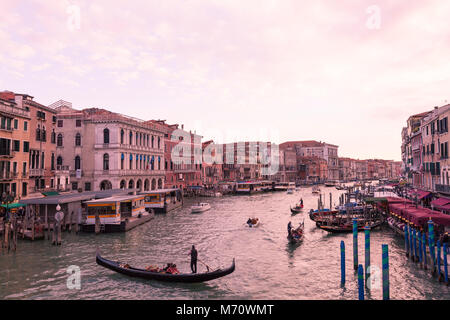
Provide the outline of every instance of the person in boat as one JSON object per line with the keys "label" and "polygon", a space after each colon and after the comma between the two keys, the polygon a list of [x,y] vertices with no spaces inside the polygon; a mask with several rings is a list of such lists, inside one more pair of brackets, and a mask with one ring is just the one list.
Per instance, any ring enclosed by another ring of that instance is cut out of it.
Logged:
{"label": "person in boat", "polygon": [[300,206],[303,207],[303,200],[301,197],[300,202]]}
{"label": "person in boat", "polygon": [[250,227],[252,224],[252,219],[250,218],[247,220],[247,223]]}
{"label": "person in boat", "polygon": [[290,220],[287,227],[288,231],[288,234],[290,235],[293,233],[291,232],[293,227],[292,228],[292,224]]}
{"label": "person in boat", "polygon": [[193,244],[190,252],[191,258],[191,269],[192,273],[197,273],[197,258],[198,254],[197,250],[196,250],[194,245]]}

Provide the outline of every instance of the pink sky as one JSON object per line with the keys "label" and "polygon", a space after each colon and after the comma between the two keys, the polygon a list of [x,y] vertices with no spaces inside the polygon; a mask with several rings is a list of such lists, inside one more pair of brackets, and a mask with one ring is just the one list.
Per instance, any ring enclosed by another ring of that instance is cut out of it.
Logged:
{"label": "pink sky", "polygon": [[[448,21],[450,1],[337,1],[211,0],[161,1],[137,0],[116,2],[103,0],[87,1],[43,0],[29,1],[3,0],[0,22],[0,89],[32,94],[38,102],[49,104],[61,99],[69,101],[77,108],[100,107],[144,119],[165,119],[171,123],[180,123],[209,139],[225,142],[237,140],[269,140],[275,142],[290,140],[320,140],[339,145],[339,155],[360,158],[400,159],[401,130],[409,115],[444,105],[450,88],[450,25]],[[367,21],[373,17],[373,11],[367,11],[373,5],[380,11],[379,29],[368,28]],[[79,28],[73,12],[73,8],[80,8]]]}

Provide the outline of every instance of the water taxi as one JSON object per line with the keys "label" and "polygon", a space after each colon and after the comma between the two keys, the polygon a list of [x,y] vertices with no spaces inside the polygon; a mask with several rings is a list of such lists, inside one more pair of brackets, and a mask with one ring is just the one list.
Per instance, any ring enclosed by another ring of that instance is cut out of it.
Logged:
{"label": "water taxi", "polygon": [[236,186],[236,193],[241,194],[250,194],[264,191],[266,187],[261,181],[246,181],[244,182],[238,182]]}
{"label": "water taxi", "polygon": [[197,205],[191,206],[191,213],[200,213],[209,210],[211,207],[209,203],[200,203]]}
{"label": "water taxi", "polygon": [[144,197],[145,200],[144,203],[146,210],[149,211],[153,209],[155,213],[166,213],[178,208],[183,205],[183,197],[180,189],[176,188],[168,189],[154,190],[141,193]]}
{"label": "water taxi", "polygon": [[295,189],[295,182],[278,182],[280,183],[276,183],[274,189],[276,191],[286,191],[290,189]]}
{"label": "water taxi", "polygon": [[325,181],[325,186],[328,187],[333,187],[337,184],[333,181],[327,181],[326,183]]}
{"label": "water taxi", "polygon": [[320,188],[316,185],[312,187],[312,193],[315,194],[319,194],[320,192]]}
{"label": "water taxi", "polygon": [[86,221],[81,226],[81,230],[85,232],[122,232],[127,231],[135,227],[152,219],[154,215],[152,212],[146,212],[144,205],[144,197],[141,195],[124,195],[120,196],[114,196],[106,198],[87,201],[85,202],[87,209]]}

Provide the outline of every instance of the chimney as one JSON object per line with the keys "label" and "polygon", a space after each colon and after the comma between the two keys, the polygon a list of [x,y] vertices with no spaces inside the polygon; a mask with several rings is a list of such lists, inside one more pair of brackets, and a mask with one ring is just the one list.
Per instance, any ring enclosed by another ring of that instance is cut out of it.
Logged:
{"label": "chimney", "polygon": [[182,124],[181,127],[182,130],[184,130],[184,124]]}

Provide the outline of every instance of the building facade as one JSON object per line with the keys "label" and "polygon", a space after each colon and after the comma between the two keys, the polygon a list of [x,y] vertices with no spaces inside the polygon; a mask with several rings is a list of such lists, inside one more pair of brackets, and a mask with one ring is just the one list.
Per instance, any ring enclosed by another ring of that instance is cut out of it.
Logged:
{"label": "building facade", "polygon": [[165,171],[164,166],[164,134],[155,125],[149,124],[144,121],[102,109],[95,108],[76,110],[66,103],[60,101],[56,103],[57,119],[56,139],[57,143],[57,165],[64,169],[67,168],[70,173],[71,190],[93,191],[111,189],[137,189],[141,191],[155,190],[164,188]]}
{"label": "building facade", "polygon": [[28,195],[29,181],[29,175],[30,128],[31,114],[29,110],[20,105],[15,102],[15,94],[11,92],[1,92],[0,95],[0,195],[4,193],[14,195],[15,199],[20,200]]}

